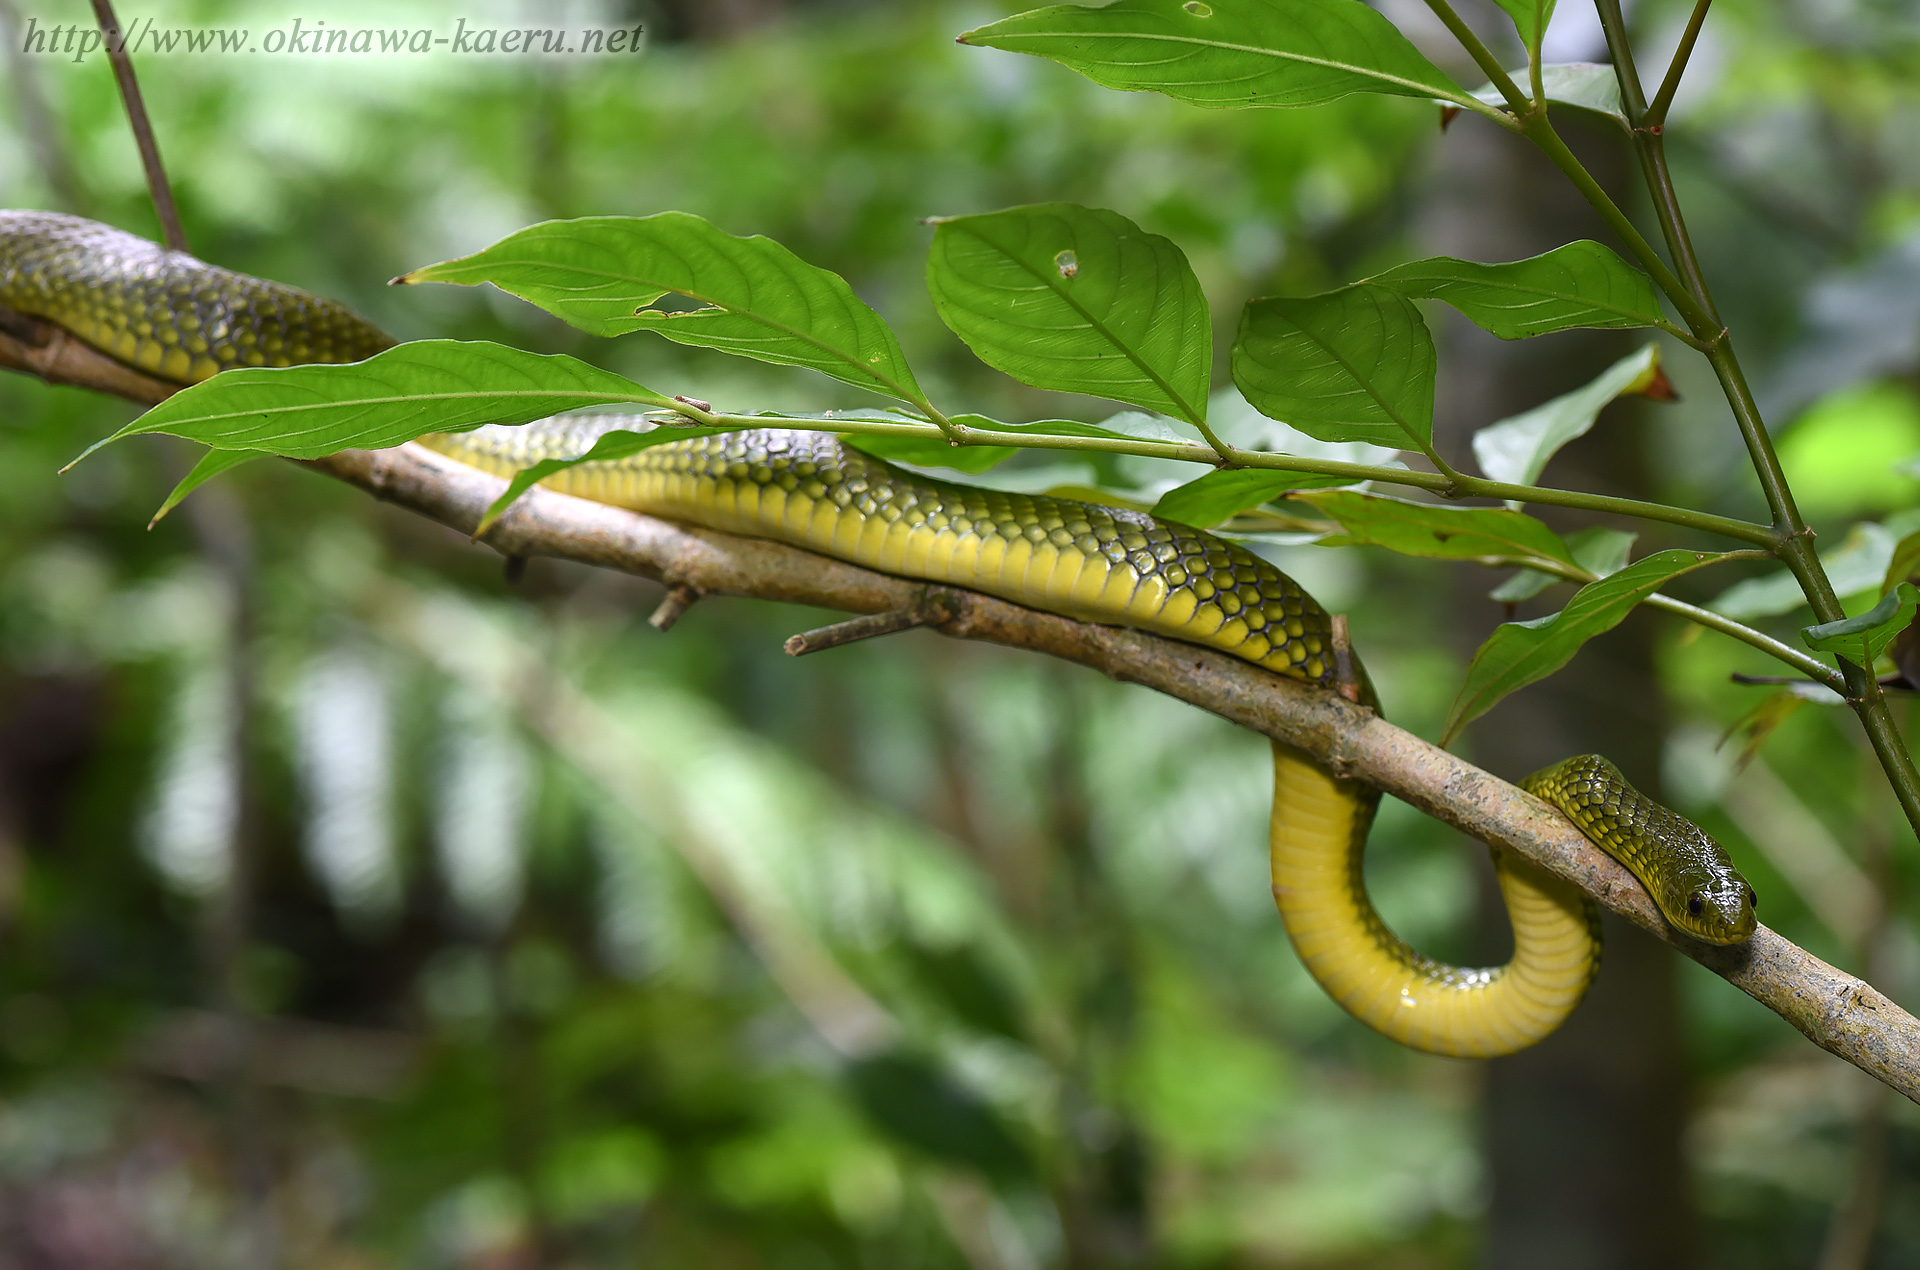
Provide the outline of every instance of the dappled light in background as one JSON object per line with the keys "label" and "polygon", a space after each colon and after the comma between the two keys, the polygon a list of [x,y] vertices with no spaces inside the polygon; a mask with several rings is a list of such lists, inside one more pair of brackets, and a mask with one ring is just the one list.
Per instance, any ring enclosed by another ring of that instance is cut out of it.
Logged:
{"label": "dappled light in background", "polygon": [[[1176,702],[1037,659],[913,633],[794,661],[780,640],[830,619],[791,606],[708,598],[661,635],[653,584],[536,559],[510,584],[492,552],[282,462],[255,462],[223,478],[253,551],[238,575],[190,504],[147,531],[181,454],[142,437],[50,474],[130,416],[123,404],[10,376],[0,390],[0,835],[23,877],[0,926],[0,1248],[26,1266],[393,1267],[1289,1265],[1448,1268],[1481,1264],[1496,1212],[1480,1068],[1407,1053],[1354,1026],[1301,969],[1273,912],[1264,852],[1272,763],[1262,740]],[[663,389],[737,407],[815,409],[870,404],[851,388],[637,335],[597,342],[492,289],[383,285],[547,217],[688,210],[837,270],[897,329],[930,394],[1006,418],[1111,420],[1112,403],[1027,388],[982,366],[940,325],[925,292],[926,217],[1059,199],[1112,207],[1184,249],[1215,312],[1214,424],[1234,443],[1371,463],[1380,451],[1314,442],[1254,412],[1225,378],[1234,318],[1250,296],[1310,294],[1396,265],[1427,232],[1416,208],[1458,162],[1471,117],[1440,133],[1429,102],[1357,96],[1305,111],[1207,111],[1095,86],[1050,63],[952,42],[1018,3],[690,2],[551,6],[539,23],[647,23],[656,38],[630,59],[135,57],[198,255],[338,298],[403,337],[483,338],[585,358]],[[1701,247],[1847,611],[1868,608],[1920,507],[1914,34],[1875,6],[1716,11],[1670,131]],[[1726,842],[1765,899],[1768,924],[1914,1005],[1913,848],[1835,699],[1778,700],[1752,762],[1721,736],[1775,691],[1727,680],[1773,667],[1738,644],[1662,621],[1647,638],[1672,720],[1646,724],[1673,802]],[[1700,1265],[1761,1270],[1811,1264],[1849,1190],[1860,1124],[1884,1126],[1880,1265],[1920,1257],[1920,1121],[1904,1102],[1863,1121],[1864,1080],[1689,963],[1677,976]],[[1474,643],[1504,617],[1547,615],[1566,598],[1488,599],[1507,572],[1422,570],[1381,550],[1327,550],[1297,523],[1246,538],[1351,623],[1392,720],[1437,737]],[[1483,850],[1391,800],[1376,827],[1367,880],[1389,924],[1434,956],[1497,959],[1477,925]],[[105,62],[32,61],[89,214],[149,236],[155,223]],[[1737,516],[1760,509],[1713,383],[1664,335],[1661,355],[1681,393],[1643,433],[1655,493]],[[1102,483],[1148,506],[1195,471],[1167,460],[1027,454],[980,479],[1022,489]],[[1791,642],[1812,617],[1778,565],[1751,564],[1684,593]],[[62,205],[9,94],[0,175],[17,206]],[[442,4],[326,5],[328,24],[448,27]],[[1566,0],[1548,39],[1580,60],[1605,56],[1588,8]],[[216,0],[192,7],[195,25],[289,23],[295,7]],[[61,691],[74,736],[18,736],[34,693]],[[1648,0],[1634,11],[1659,64],[1687,9]],[[1863,915],[1881,891],[1896,897],[1882,946],[1862,947]],[[1618,447],[1634,402],[1622,402],[1583,444]],[[1573,371],[1529,385],[1528,408],[1583,383]],[[473,10],[469,23],[536,21],[523,4]],[[1382,6],[1418,33],[1420,6]]]}

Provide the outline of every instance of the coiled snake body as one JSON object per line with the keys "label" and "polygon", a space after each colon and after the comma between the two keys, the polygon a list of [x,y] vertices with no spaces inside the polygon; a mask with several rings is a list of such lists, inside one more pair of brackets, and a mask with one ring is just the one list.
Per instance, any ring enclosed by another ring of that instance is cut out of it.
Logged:
{"label": "coiled snake body", "polygon": [[[1333,687],[1339,677],[1330,616],[1288,576],[1234,542],[1137,512],[1050,497],[978,489],[905,472],[820,433],[758,429],[660,444],[623,460],[577,466],[546,482],[563,492],[724,531],[771,538],[893,574],[969,588],[1083,620],[1135,627],[1221,650],[1283,675]],[[1273,892],[1293,944],[1313,978],[1354,1017],[1400,1043],[1438,1054],[1483,1057],[1513,1052],[1548,1035],[1576,1005],[1599,967],[1597,911],[1573,887],[1523,861],[1495,852],[1496,871],[1513,927],[1515,955],[1504,967],[1465,970],[1424,957],[1396,937],[1375,912],[1365,890],[1361,859],[1379,793],[1332,775],[1306,755],[1276,743],[1270,843]],[[390,345],[391,339],[339,306],[284,286],[217,269],[103,225],[48,213],[0,212],[0,304],[58,325],[100,351],[155,377],[186,385],[228,366],[357,360]],[[1536,774],[1525,783],[1640,876],[1673,925],[1709,942],[1736,943],[1753,933],[1752,893],[1717,843],[1689,822],[1639,795],[1603,758],[1583,755]],[[568,418],[423,438],[423,443],[464,463],[505,476],[542,459],[582,454],[608,423]],[[1357,661],[1344,679],[1374,704]]]}

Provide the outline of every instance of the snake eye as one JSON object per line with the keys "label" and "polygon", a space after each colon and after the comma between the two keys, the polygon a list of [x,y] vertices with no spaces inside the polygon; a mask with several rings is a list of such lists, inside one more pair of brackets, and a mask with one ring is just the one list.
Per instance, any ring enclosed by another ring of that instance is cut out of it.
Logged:
{"label": "snake eye", "polygon": [[1757,894],[1749,887],[1747,894],[1749,908],[1757,911],[1758,903],[1758,899]]}
{"label": "snake eye", "polygon": [[1697,918],[1703,914],[1705,906],[1704,896],[1700,893],[1696,892],[1689,896],[1687,903],[1687,909],[1690,915]]}

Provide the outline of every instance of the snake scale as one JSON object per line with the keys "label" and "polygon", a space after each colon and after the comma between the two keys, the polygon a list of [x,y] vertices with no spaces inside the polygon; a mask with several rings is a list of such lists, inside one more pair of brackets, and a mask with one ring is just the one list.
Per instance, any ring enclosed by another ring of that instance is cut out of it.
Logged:
{"label": "snake scale", "polygon": [[[656,446],[628,458],[571,468],[546,482],[561,491],[683,522],[777,540],[896,575],[965,587],[1084,620],[1133,627],[1220,650],[1277,673],[1328,687],[1341,687],[1330,615],[1294,581],[1240,544],[1124,508],[965,486],[901,470],[820,433],[768,429],[702,436]],[[1367,897],[1361,860],[1379,792],[1334,776],[1306,755],[1276,742],[1270,840],[1273,893],[1293,945],[1312,976],[1352,1016],[1397,1042],[1436,1054],[1478,1058],[1515,1052],[1551,1033],[1579,1002],[1600,964],[1598,912],[1574,887],[1498,850],[1493,860],[1514,933],[1513,959],[1488,970],[1455,967],[1423,956],[1392,934]],[[46,212],[0,212],[0,305],[56,325],[116,360],[169,383],[193,384],[227,367],[356,361],[391,345],[389,337],[339,305],[283,285],[220,269],[101,224]],[[1603,757],[1573,757],[1528,778],[1524,788],[1557,806],[1581,831],[1636,873],[1674,927],[1709,943],[1740,943],[1754,932],[1753,894],[1720,846],[1697,826],[1636,792]],[[609,422],[568,418],[423,438],[423,444],[474,467],[505,476],[542,459],[582,454]],[[1356,660],[1343,682],[1368,705],[1377,704]]]}

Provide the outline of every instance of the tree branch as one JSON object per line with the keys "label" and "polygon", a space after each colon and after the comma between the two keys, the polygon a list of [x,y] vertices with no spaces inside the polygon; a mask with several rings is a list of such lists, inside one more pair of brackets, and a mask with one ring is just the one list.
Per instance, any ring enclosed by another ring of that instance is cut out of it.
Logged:
{"label": "tree branch", "polygon": [[[1304,751],[1340,774],[1377,787],[1492,846],[1524,856],[1700,963],[1773,1010],[1815,1043],[1920,1103],[1920,1022],[1864,981],[1819,959],[1762,925],[1746,946],[1706,946],[1671,929],[1637,880],[1547,805],[1332,692],[1275,675],[1226,654],[1132,630],[1083,623],[972,592],[955,591],[949,618],[929,624],[946,635],[1028,649],[1091,667],[1118,681],[1148,686]],[[506,512],[481,540],[508,557],[552,556],[639,574],[704,595],[749,596],[868,614],[910,609],[923,600],[925,586],[773,542],[687,527],[536,487]],[[507,482],[414,444],[383,451],[347,451],[306,465],[469,535]],[[57,337],[39,349],[0,329],[0,364],[149,403],[172,387],[126,370],[76,341]]]}

